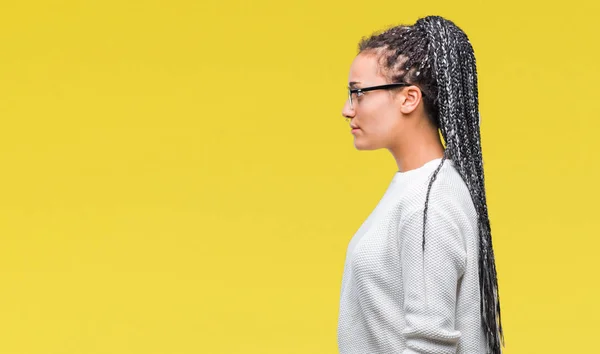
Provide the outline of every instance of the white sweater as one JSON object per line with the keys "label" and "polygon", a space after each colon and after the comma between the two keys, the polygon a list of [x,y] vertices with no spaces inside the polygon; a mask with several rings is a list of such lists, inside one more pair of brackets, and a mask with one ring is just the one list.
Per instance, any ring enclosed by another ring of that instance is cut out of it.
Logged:
{"label": "white sweater", "polygon": [[432,186],[428,205],[425,244],[425,252],[422,251],[423,214],[430,177],[441,161],[440,157],[416,169],[395,173],[383,197],[350,241],[347,250],[342,281],[338,325],[338,345],[340,354],[374,354],[457,353],[486,354],[485,338],[481,323],[478,269],[478,238],[477,215],[466,185],[456,170],[451,160],[446,160]]}

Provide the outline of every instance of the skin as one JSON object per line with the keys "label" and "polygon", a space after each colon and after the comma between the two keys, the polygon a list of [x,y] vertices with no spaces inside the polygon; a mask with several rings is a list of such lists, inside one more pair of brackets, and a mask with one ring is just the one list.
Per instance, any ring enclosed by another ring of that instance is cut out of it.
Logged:
{"label": "skin", "polygon": [[[349,99],[345,103],[342,112],[343,117],[350,118],[350,125],[359,129],[353,132],[355,148],[359,150],[373,150],[385,148],[392,154],[400,172],[404,172],[415,169],[436,158],[442,158],[444,150],[438,130],[427,118],[424,108],[421,91],[417,86],[409,86],[391,90],[377,90],[365,92],[361,97],[353,97],[353,108],[350,107]],[[357,55],[351,64],[349,76],[349,82],[359,82],[352,87],[360,88],[390,83],[381,73],[378,66],[377,57],[371,53],[363,53]]]}

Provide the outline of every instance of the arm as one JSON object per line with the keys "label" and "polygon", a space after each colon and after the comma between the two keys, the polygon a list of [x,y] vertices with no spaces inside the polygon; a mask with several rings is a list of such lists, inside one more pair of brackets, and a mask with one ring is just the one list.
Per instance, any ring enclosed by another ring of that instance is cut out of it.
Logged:
{"label": "arm", "polygon": [[455,327],[455,313],[458,282],[464,272],[466,264],[466,246],[457,224],[448,213],[430,206],[428,210],[424,253],[422,248],[423,234],[423,209],[415,210],[402,219],[399,229],[401,243],[401,259],[403,272],[404,306],[406,326],[403,332],[407,347],[402,354],[415,354],[426,353],[437,354],[456,353],[457,344],[461,334]]}

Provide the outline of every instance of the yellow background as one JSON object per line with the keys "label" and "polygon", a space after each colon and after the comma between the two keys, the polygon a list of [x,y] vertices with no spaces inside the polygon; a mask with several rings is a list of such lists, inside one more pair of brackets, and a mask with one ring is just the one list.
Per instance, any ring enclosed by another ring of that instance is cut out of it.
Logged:
{"label": "yellow background", "polygon": [[3,0],[0,6],[0,305],[0,354],[150,353],[337,353],[336,331],[341,275],[348,241],[383,194],[397,166],[388,151],[356,151],[348,126],[341,115],[350,64],[360,38],[389,25],[414,22],[418,17],[436,13],[454,21],[470,36],[478,61],[482,137],[489,208],[499,275],[506,353],[598,353],[597,334],[600,330],[598,270],[598,209],[600,170],[598,166],[599,93],[598,2],[589,0],[564,3],[510,1],[491,3],[476,1],[371,2],[359,1],[13,1]]}

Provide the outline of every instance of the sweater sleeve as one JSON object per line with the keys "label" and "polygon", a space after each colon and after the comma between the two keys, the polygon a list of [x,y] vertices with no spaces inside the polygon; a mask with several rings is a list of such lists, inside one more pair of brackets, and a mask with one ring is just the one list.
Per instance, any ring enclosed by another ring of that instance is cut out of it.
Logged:
{"label": "sweater sleeve", "polygon": [[456,353],[458,340],[461,334],[455,327],[455,316],[458,282],[464,273],[466,265],[466,246],[457,223],[450,215],[448,211],[438,210],[430,207],[427,212],[425,248],[423,252],[423,208],[410,213],[401,219],[399,229],[403,278],[405,322],[404,334],[406,341],[406,348],[402,354],[445,354]]}

